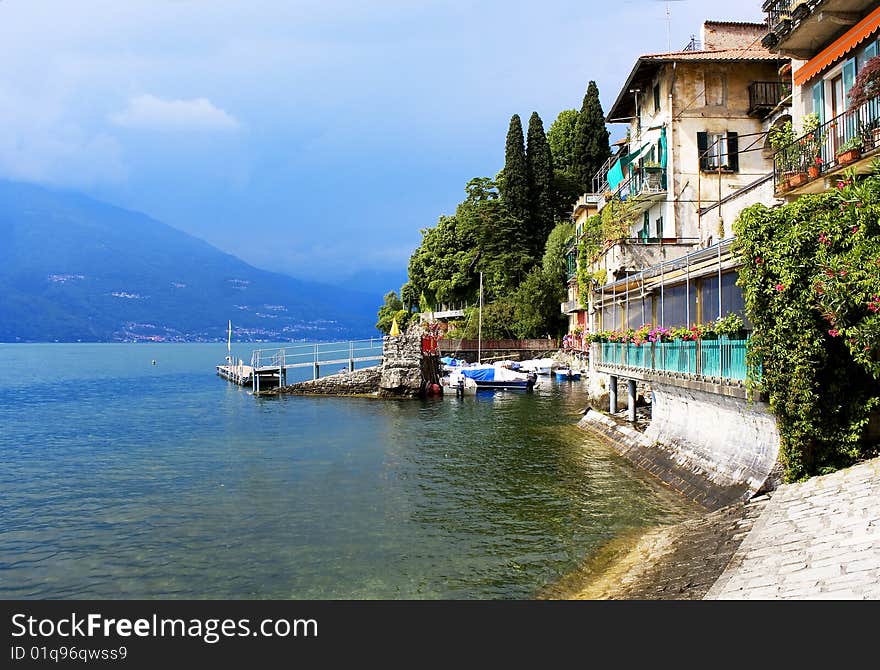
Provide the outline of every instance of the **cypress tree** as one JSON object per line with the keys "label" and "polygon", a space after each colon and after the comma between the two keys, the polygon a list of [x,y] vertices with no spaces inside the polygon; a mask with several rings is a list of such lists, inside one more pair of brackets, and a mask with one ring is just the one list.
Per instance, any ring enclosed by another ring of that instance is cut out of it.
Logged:
{"label": "cypress tree", "polygon": [[594,176],[611,154],[609,142],[609,134],[605,124],[604,116],[599,98],[598,88],[595,81],[590,81],[578,117],[575,130],[575,176],[583,192],[590,192],[592,188],[592,180]]}
{"label": "cypress tree", "polygon": [[537,258],[543,253],[545,243],[554,225],[554,184],[553,161],[550,147],[545,134],[542,121],[537,112],[533,112],[530,118],[527,137],[526,157],[530,204],[530,212],[529,223],[527,227],[529,252],[532,257]]}
{"label": "cypress tree", "polygon": [[503,171],[503,178],[499,187],[503,201],[512,215],[524,222],[529,219],[529,198],[528,177],[524,145],[524,137],[520,117],[515,113],[511,119],[507,136],[505,154],[505,165]]}

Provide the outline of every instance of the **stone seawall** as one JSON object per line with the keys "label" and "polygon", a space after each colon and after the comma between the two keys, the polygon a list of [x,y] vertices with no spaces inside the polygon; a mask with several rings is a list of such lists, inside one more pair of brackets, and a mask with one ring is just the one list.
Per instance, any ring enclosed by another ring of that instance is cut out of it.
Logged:
{"label": "stone seawall", "polygon": [[624,421],[593,410],[589,410],[578,426],[610,441],[616,450],[638,466],[654,475],[681,493],[711,510],[739,501],[749,499],[760,491],[771,490],[778,485],[780,474],[777,464],[779,438],[774,419],[764,404],[675,386],[655,383],[652,387],[652,420],[646,431],[641,433]]}
{"label": "stone seawall", "polygon": [[272,391],[281,394],[308,395],[353,396],[368,395],[374,395],[378,392],[381,369],[377,366],[349,372],[344,372],[294,384]]}

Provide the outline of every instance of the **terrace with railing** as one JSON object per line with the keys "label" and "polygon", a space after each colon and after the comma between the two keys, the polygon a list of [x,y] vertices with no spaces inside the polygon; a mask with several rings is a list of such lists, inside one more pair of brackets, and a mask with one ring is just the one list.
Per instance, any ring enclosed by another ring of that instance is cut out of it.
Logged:
{"label": "terrace with railing", "polygon": [[640,345],[630,343],[608,342],[594,343],[593,352],[597,368],[603,372],[615,373],[650,372],[667,377],[699,380],[743,382],[749,377],[746,359],[748,339],[732,339],[721,335],[718,339],[707,339],[691,341],[678,340],[670,342],[645,342]]}
{"label": "terrace with railing", "polygon": [[774,184],[776,193],[793,192],[797,194],[822,191],[827,188],[822,178],[837,172],[846,167],[857,167],[860,172],[868,172],[868,158],[874,158],[880,151],[880,95],[860,106],[849,109],[778,150],[774,157]]}
{"label": "terrace with railing", "polygon": [[791,82],[769,81],[754,81],[749,86],[749,116],[764,118],[775,109],[781,105],[791,106],[792,86]]}

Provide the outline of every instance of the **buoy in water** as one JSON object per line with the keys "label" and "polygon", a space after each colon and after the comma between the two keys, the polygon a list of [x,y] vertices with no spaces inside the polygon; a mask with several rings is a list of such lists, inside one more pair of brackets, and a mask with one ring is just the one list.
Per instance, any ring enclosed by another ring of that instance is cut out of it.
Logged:
{"label": "buoy in water", "polygon": [[157,365],[157,362],[154,358],[151,362],[152,365],[155,366]]}

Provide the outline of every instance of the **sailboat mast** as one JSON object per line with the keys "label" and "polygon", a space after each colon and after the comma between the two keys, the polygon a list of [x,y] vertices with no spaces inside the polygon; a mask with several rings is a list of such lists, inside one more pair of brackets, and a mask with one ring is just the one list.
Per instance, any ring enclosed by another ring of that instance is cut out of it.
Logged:
{"label": "sailboat mast", "polygon": [[480,271],[479,300],[478,334],[478,355],[477,364],[481,363],[481,340],[482,318],[483,296],[483,273]]}
{"label": "sailboat mast", "polygon": [[231,320],[229,320],[228,323],[228,329],[227,348],[228,356],[231,356]]}

